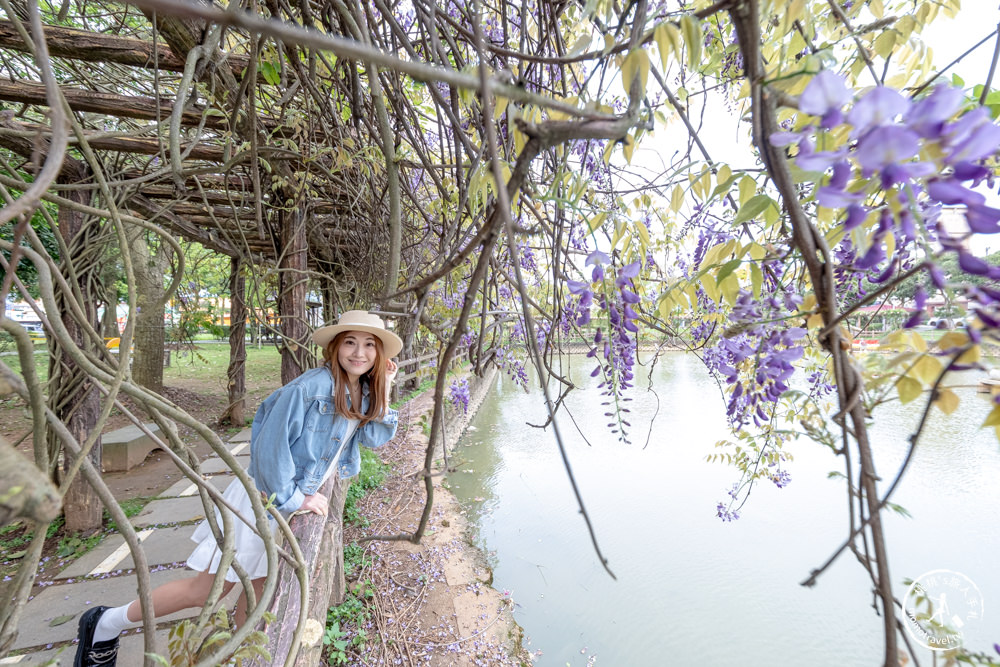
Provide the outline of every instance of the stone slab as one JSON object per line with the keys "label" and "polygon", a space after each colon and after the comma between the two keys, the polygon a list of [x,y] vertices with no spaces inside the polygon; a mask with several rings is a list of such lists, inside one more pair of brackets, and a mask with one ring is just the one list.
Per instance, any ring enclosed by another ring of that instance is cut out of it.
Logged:
{"label": "stone slab", "polygon": [[[145,652],[145,639],[142,633],[121,637],[116,664],[123,667],[128,666],[139,667],[144,664]],[[171,628],[164,628],[157,631],[158,649],[161,655],[168,658],[167,642]]]}
{"label": "stone slab", "polygon": [[[137,580],[133,575],[81,581],[46,588],[26,605],[23,618],[32,622],[22,622],[13,649],[45,645],[51,643],[72,640],[77,634],[79,615],[92,606],[100,604],[111,606],[124,604],[137,597]],[[152,572],[151,581],[154,586],[192,576],[193,572],[185,568]],[[198,610],[183,610],[161,620],[167,621],[185,618],[193,614]],[[50,625],[52,620],[68,614],[74,615],[72,619],[54,627]]]}
{"label": "stone slab", "polygon": [[39,667],[43,665],[58,667],[69,667],[73,664],[76,648],[75,643],[50,649],[45,649],[35,652],[14,656],[9,656],[0,660],[0,667]]}
{"label": "stone slab", "polygon": [[[201,472],[206,475],[225,473],[231,474],[232,472],[228,465],[219,457],[211,457],[201,462]],[[236,456],[236,461],[246,470],[249,465],[249,455]]]}
{"label": "stone slab", "polygon": [[[197,495],[197,489],[195,483],[185,477],[157,496],[161,498],[185,497]],[[232,475],[219,474],[221,475],[208,476],[208,479],[218,490],[223,491],[233,479]]]}
{"label": "stone slab", "polygon": [[[156,529],[141,542],[149,566],[172,563],[186,560],[195,544],[189,538],[198,525],[193,524],[182,526]],[[116,554],[121,558],[116,564],[107,564],[106,571],[134,568],[134,561],[126,546],[122,551],[118,550],[125,545],[124,537],[116,534],[104,539],[100,545],[77,560],[58,574],[57,579],[62,579],[86,576]]]}
{"label": "stone slab", "polygon": [[251,438],[251,428],[247,427],[242,430],[236,434],[229,438],[229,442],[234,443],[238,443],[249,442]]}
{"label": "stone slab", "polygon": [[154,525],[167,524],[204,519],[204,509],[200,497],[196,495],[188,497],[159,499],[148,503],[141,513],[131,518],[131,524],[137,528],[143,528]]}
{"label": "stone slab", "polygon": [[[102,434],[102,464],[105,471],[126,471],[142,463],[150,452],[160,448],[159,444],[137,426],[131,425]],[[160,430],[157,424],[145,424],[146,428],[154,435],[160,438]]]}

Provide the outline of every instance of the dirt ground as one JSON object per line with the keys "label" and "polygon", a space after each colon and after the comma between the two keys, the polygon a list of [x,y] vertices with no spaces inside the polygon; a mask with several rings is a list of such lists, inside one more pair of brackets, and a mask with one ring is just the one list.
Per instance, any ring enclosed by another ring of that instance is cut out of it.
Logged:
{"label": "dirt ground", "polygon": [[[531,657],[523,647],[521,629],[513,620],[514,601],[507,595],[492,588],[492,573],[483,554],[470,541],[463,511],[456,499],[440,484],[442,476],[434,477],[434,502],[426,533],[419,545],[406,541],[362,541],[365,536],[410,534],[419,523],[426,494],[421,474],[428,440],[420,425],[421,415],[429,415],[432,398],[430,390],[400,409],[400,430],[394,440],[378,450],[382,459],[392,466],[392,474],[381,488],[372,491],[358,505],[371,524],[364,528],[349,526],[345,529],[345,545],[357,540],[364,546],[370,561],[349,585],[356,591],[371,582],[369,636],[377,632],[382,641],[368,644],[349,664],[460,666],[473,665],[530,665]],[[465,424],[451,425],[449,433],[460,433]]]}

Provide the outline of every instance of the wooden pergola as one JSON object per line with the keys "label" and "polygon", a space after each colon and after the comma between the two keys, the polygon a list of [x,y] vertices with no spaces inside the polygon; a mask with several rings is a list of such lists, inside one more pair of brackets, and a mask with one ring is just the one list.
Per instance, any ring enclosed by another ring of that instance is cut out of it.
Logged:
{"label": "wooden pergola", "polygon": [[[76,119],[55,187],[47,197],[59,207],[58,228],[70,252],[62,261],[76,267],[78,284],[86,288],[94,264],[85,258],[93,252],[100,217],[87,208],[117,209],[122,218],[145,221],[176,237],[197,242],[231,258],[231,360],[229,373],[230,415],[233,423],[244,423],[243,411],[247,274],[276,273],[283,383],[313,365],[308,348],[307,292],[310,286],[323,291],[326,320],[334,317],[339,302],[368,300],[396,287],[388,262],[391,241],[384,162],[366,125],[351,120],[353,115],[370,115],[368,101],[354,94],[349,114],[342,114],[329,99],[327,109],[313,92],[262,75],[254,58],[244,51],[253,40],[229,39],[230,51],[206,46],[207,26],[194,20],[148,14],[145,39],[48,25],[44,29],[48,50],[56,68],[67,73],[106,68],[116,73],[108,77],[66,77],[59,90],[62,103]],[[0,146],[23,160],[16,168],[29,173],[46,160],[54,129],[46,120],[53,98],[41,82],[11,76],[0,81],[0,98],[8,108],[0,114]],[[86,440],[97,410],[97,390],[85,375],[66,373],[50,387],[50,401],[66,419],[80,442]],[[0,54],[31,56],[36,49],[11,21],[0,21]],[[74,503],[100,522],[101,502],[81,477],[66,499],[67,515]],[[322,619],[335,579],[330,568],[317,582],[313,610]],[[274,624],[275,645],[287,647],[299,623]],[[149,86],[154,95],[122,94],[115,80]],[[190,91],[180,110],[165,91],[176,93],[186,84]],[[319,531],[306,550],[318,550],[324,526],[313,521],[310,529]],[[353,64],[331,73],[357,83]],[[319,646],[301,652],[302,665],[317,660]],[[104,172],[99,179],[85,153],[96,154]],[[89,457],[100,470],[101,451],[99,438]],[[90,344],[77,326],[76,341],[82,349]],[[288,605],[285,587],[272,605]],[[276,103],[271,110],[255,96],[266,95]],[[56,365],[73,366],[54,350]],[[97,304],[83,304],[93,318]],[[84,300],[94,297],[92,290],[81,289]],[[281,581],[295,581],[291,569]],[[73,320],[68,304],[64,316]]]}

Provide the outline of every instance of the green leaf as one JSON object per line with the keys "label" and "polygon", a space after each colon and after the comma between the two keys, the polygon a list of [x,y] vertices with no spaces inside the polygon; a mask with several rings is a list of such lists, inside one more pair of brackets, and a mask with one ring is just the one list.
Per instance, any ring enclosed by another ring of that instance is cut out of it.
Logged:
{"label": "green leaf", "polygon": [[680,24],[687,50],[687,65],[689,69],[695,69],[700,62],[703,37],[700,22],[693,14],[684,14],[680,20]]}
{"label": "green leaf", "polygon": [[940,410],[946,414],[952,414],[959,407],[960,399],[951,389],[945,388],[940,390],[939,391],[935,404]]}
{"label": "green leaf", "polygon": [[684,189],[679,185],[676,184],[671,194],[670,208],[675,212],[679,212],[684,202]]}
{"label": "green leaf", "polygon": [[753,178],[747,175],[744,175],[739,182],[739,203],[742,206],[751,198],[756,191],[757,185]]}
{"label": "green leaf", "polygon": [[720,269],[716,277],[716,281],[720,284],[731,274],[739,267],[742,262],[742,259],[733,259],[724,264]]}
{"label": "green leaf", "polygon": [[621,69],[622,75],[622,84],[627,94],[635,77],[639,78],[640,89],[639,93],[640,97],[644,96],[646,88],[650,66],[649,57],[648,53],[642,48],[636,48],[630,52],[624,61]]}
{"label": "green leaf", "polygon": [[275,86],[279,85],[280,81],[280,76],[276,67],[271,62],[263,62],[260,66],[261,73],[266,82]]}
{"label": "green leaf", "polygon": [[910,512],[904,507],[900,505],[893,503],[886,503],[886,506],[896,513],[906,518],[911,518],[912,516]]}
{"label": "green leaf", "polygon": [[60,616],[52,619],[49,624],[50,627],[56,627],[64,624],[75,618],[78,615],[74,613]]}
{"label": "green leaf", "polygon": [[896,381],[896,386],[901,403],[905,404],[910,402],[917,398],[922,393],[922,386],[920,382],[912,378],[906,376],[902,376]]}
{"label": "green leaf", "polygon": [[604,223],[607,217],[607,212],[602,212],[592,218],[588,221],[588,225],[592,233],[601,227]]}
{"label": "green leaf", "polygon": [[751,283],[753,292],[755,298],[759,298],[760,296],[763,280],[763,275],[761,269],[756,263],[752,263],[750,266]]}
{"label": "green leaf", "polygon": [[932,356],[925,355],[920,358],[909,372],[909,374],[914,376],[926,384],[931,384],[938,378],[943,368],[940,360]]}
{"label": "green leaf", "polygon": [[707,296],[717,303],[719,302],[721,293],[717,282],[710,274],[706,273],[701,278],[701,285]]}
{"label": "green leaf", "polygon": [[774,201],[767,195],[761,194],[751,197],[745,204],[741,206],[734,219],[733,224],[740,224],[755,218],[767,209]]}
{"label": "green leaf", "polygon": [[982,425],[982,427],[996,426],[1000,426],[1000,405],[994,406]]}

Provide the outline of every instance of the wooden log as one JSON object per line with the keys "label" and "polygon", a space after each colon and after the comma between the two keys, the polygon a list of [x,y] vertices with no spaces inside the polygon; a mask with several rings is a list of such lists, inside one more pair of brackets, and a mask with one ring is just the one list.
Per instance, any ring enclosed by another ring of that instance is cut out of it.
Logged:
{"label": "wooden log", "polygon": [[[154,46],[153,42],[137,39],[96,33],[88,31],[48,25],[44,29],[49,52],[51,56],[83,61],[109,63],[175,72],[183,72],[186,58],[175,55],[169,46],[161,42]],[[0,48],[27,53],[27,47],[10,21],[0,21]],[[223,62],[238,77],[249,66],[249,56],[237,54],[224,54]]]}
{"label": "wooden log", "polygon": [[[207,189],[207,184],[203,182],[201,192],[193,182],[189,185],[186,192],[182,192],[172,185],[162,184],[142,186],[139,191],[144,196],[150,199],[166,199],[175,200],[187,195],[192,195],[188,202],[194,204],[222,205],[226,206],[234,204],[252,206],[254,202],[252,193],[243,191],[242,187],[253,188],[250,183],[242,183],[234,178],[229,192],[211,189]],[[200,180],[205,181],[200,176]]]}
{"label": "wooden log", "polygon": [[[129,96],[69,87],[61,87],[62,93],[70,107],[75,111],[97,113],[117,117],[168,121],[174,107],[173,100],[136,96]],[[24,81],[13,81],[0,79],[0,100],[43,106],[49,105],[44,85],[39,83]],[[193,106],[182,113],[182,125],[198,126],[202,119],[205,109],[199,106]],[[205,118],[204,126],[213,129],[228,129],[228,118],[218,115],[210,115]]]}
{"label": "wooden log", "polygon": [[237,257],[243,254],[240,248],[211,228],[201,226],[174,214],[168,208],[155,204],[141,195],[135,195],[126,202],[127,207],[132,211],[142,217],[162,225],[182,237],[199,242],[206,247],[231,257]]}
{"label": "wooden log", "polygon": [[[104,133],[86,133],[88,144],[94,149],[149,155],[159,155],[161,148],[161,141],[157,138],[130,136],[108,136]],[[32,146],[34,137],[19,136],[23,134],[33,134],[47,142],[51,134],[51,128],[45,125],[33,123],[21,123],[8,118],[4,119],[0,118],[0,127],[12,130],[10,135],[0,135],[0,144],[23,155],[25,154],[10,144],[24,144]],[[202,160],[212,162],[223,162],[224,156],[223,148],[205,143],[197,143],[188,155],[188,160]],[[77,144],[75,137],[71,137],[69,142],[71,146]],[[181,149],[186,151],[190,143],[182,143]],[[27,157],[33,155],[29,150]]]}
{"label": "wooden log", "polygon": [[169,204],[170,209],[177,215],[186,216],[192,216],[196,215],[209,217],[213,216],[224,219],[253,219],[254,213],[253,208],[239,208],[235,209],[230,206],[207,206],[197,201],[180,201]]}
{"label": "wooden log", "polygon": [[[305,636],[294,663],[298,667],[312,667],[319,664],[327,612],[334,596],[339,595],[338,602],[342,601],[345,589],[343,557],[343,509],[350,480],[342,480],[334,473],[319,491],[330,498],[328,516],[324,517],[311,513],[293,517],[290,525],[308,566],[309,599],[308,616]],[[269,639],[268,648],[272,660],[267,662],[259,659],[250,664],[259,667],[282,664],[292,647],[292,641],[300,616],[301,593],[298,580],[292,567],[282,560],[278,574],[278,587],[268,609],[277,619],[265,629]]]}

